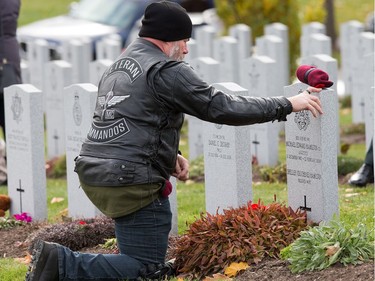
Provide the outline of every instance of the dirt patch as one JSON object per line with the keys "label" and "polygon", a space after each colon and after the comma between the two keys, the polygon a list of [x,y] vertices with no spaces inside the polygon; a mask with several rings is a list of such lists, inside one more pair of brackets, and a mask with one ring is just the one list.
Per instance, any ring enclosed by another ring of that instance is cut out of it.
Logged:
{"label": "dirt patch", "polygon": [[365,280],[367,281],[374,280],[374,263],[366,263],[354,266],[355,265],[344,266],[340,264],[336,264],[322,271],[314,271],[294,274],[289,270],[287,262],[280,260],[268,258],[264,260],[255,266],[252,266],[241,274],[234,280],[239,281],[248,281],[252,280],[261,281],[302,281],[315,281],[319,280],[330,281],[353,281],[355,280],[360,281]]}
{"label": "dirt patch", "polygon": [[[365,281],[374,280],[374,263],[366,263],[355,266],[351,265],[345,267],[338,264],[322,271],[307,272],[302,274],[292,274],[288,267],[287,262],[275,259],[267,258],[262,261],[257,265],[252,266],[235,278],[236,281],[248,281],[252,280],[263,281],[292,281],[296,280],[311,281],[321,280],[328,281],[334,280],[351,281]],[[0,253],[1,257],[14,258],[19,258],[25,256],[30,246],[30,242],[28,238],[31,234],[48,225],[43,223],[29,223],[29,224],[5,230],[0,230]],[[102,253],[113,253],[113,251],[104,249],[101,247],[97,246],[95,247],[82,249],[81,252]]]}

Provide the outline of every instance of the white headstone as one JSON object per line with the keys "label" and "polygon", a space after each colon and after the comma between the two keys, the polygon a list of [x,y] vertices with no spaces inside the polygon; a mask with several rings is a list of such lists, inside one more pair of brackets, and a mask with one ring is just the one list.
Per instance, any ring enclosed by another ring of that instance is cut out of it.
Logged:
{"label": "white headstone", "polygon": [[198,57],[194,59],[193,59],[190,64],[200,78],[209,84],[212,84],[217,82],[221,82],[219,77],[218,76],[218,71],[220,64],[220,62],[210,57]]}
{"label": "white headstone", "polygon": [[[334,83],[331,87],[334,91],[334,93],[337,93],[338,81],[338,65],[337,60],[332,57],[328,55],[320,54],[316,55],[301,58],[301,64],[313,65],[320,69],[324,71],[329,75],[330,81],[334,82]],[[340,152],[340,131],[339,118],[336,119],[337,123],[337,140],[338,152]],[[337,110],[338,112],[339,108],[339,102],[337,99],[337,105],[336,103]]]}
{"label": "white headstone", "polygon": [[[255,54],[259,56],[265,56],[269,57],[275,61],[274,70],[275,74],[272,79],[272,82],[275,86],[275,93],[279,93],[283,92],[283,87],[289,85],[289,77],[290,73],[289,67],[285,64],[285,60],[284,56],[286,45],[282,38],[278,36],[272,35],[267,35],[256,38],[256,50]],[[284,125],[283,121],[278,124],[279,129],[277,130],[279,131],[283,130]]]}
{"label": "white headstone", "polygon": [[97,60],[90,62],[90,77],[89,79],[91,84],[98,86],[98,84],[102,76],[105,71],[113,62],[112,60],[106,59],[99,59],[101,60]]}
{"label": "white headstone", "polygon": [[103,38],[103,39],[96,42],[96,60],[101,60],[105,59],[112,60],[112,61],[116,60],[121,53],[122,51],[122,45],[121,38],[117,38],[107,37],[108,38]]}
{"label": "white headstone", "polygon": [[28,61],[21,59],[21,65],[20,63],[21,69],[21,73],[22,83],[27,84],[29,84],[31,82],[30,79],[30,71]]}
{"label": "white headstone", "polygon": [[194,39],[190,39],[187,43],[188,53],[185,57],[184,60],[185,62],[189,63],[194,59],[198,57],[198,47],[196,41]]}
{"label": "white headstone", "polygon": [[170,206],[171,206],[172,218],[172,226],[170,234],[174,235],[178,235],[178,210],[177,191],[177,181],[175,177],[171,177],[170,180],[171,183],[173,188],[172,187],[172,192],[169,196]]}
{"label": "white headstone", "polygon": [[238,53],[238,43],[236,39],[232,37],[228,36],[223,36],[214,40],[214,45],[213,58],[220,62],[219,69],[220,81],[227,82],[232,82],[239,83],[239,69],[238,64],[239,66]]}
{"label": "white headstone", "polygon": [[[217,211],[221,212],[229,207],[235,208],[243,205],[252,200],[251,163],[249,132],[249,126],[240,126],[238,127],[204,122],[203,126],[205,179],[206,211],[213,214]],[[234,83],[219,83],[214,85],[217,89],[233,95],[247,95],[247,90]]]}
{"label": "white headstone", "polygon": [[281,38],[283,46],[282,48],[283,48],[284,53],[280,59],[281,59],[282,63],[282,69],[285,69],[284,77],[285,85],[288,85],[290,80],[290,66],[289,41],[288,26],[284,24],[276,22],[277,23],[272,23],[265,26],[265,35],[272,35]]}
{"label": "white headstone", "polygon": [[200,56],[207,57],[205,56],[212,57],[213,57],[213,48],[214,40],[217,36],[216,32],[217,33],[214,27],[207,25],[208,26],[197,27],[195,30],[195,38],[197,45],[198,57]]}
{"label": "white headstone", "polygon": [[320,33],[315,33],[311,34],[305,35],[301,37],[301,57],[311,56],[314,55],[319,54],[323,54],[331,56],[332,54],[332,47],[331,38],[328,36],[324,34]]}
{"label": "white headstone", "polygon": [[[317,222],[331,220],[335,214],[339,214],[338,182],[337,161],[337,124],[338,113],[336,105],[338,97],[332,89],[328,89],[316,94],[320,99],[324,114],[314,119],[310,111],[303,111],[291,114],[288,119],[285,126],[286,155],[288,195],[288,204],[295,210],[299,208],[307,211],[307,219]],[[285,96],[292,96],[307,88],[307,85],[302,83],[296,83],[285,88]]]}
{"label": "white headstone", "polygon": [[340,44],[341,64],[342,79],[344,83],[345,87],[345,95],[348,95],[352,93],[352,78],[353,74],[352,65],[354,62],[353,58],[353,53],[355,50],[356,41],[355,40],[364,29],[364,25],[358,21],[349,21],[340,25],[340,33],[339,40]]}
{"label": "white headstone", "polygon": [[[283,58],[285,51],[285,45],[280,37],[272,35],[267,35],[260,37],[256,38],[256,55],[261,56],[265,56],[269,57],[275,61],[275,70],[277,74],[273,79],[273,83],[277,86],[277,92],[282,92],[284,86],[289,85],[289,79],[286,79],[287,76],[286,73],[288,70],[286,66],[287,65],[283,65],[284,58]],[[288,74],[289,76],[289,71]]]}
{"label": "white headstone", "polygon": [[97,94],[97,87],[91,84],[74,84],[64,89],[65,95],[64,93],[66,140],[66,155],[68,198],[68,204],[69,216],[76,218],[82,217],[87,218],[94,217],[100,214],[100,212],[90,201],[80,186],[78,175],[74,171],[75,164],[74,159],[78,156],[81,149],[81,146],[86,137],[91,125],[92,118],[95,107]]}
{"label": "white headstone", "polygon": [[47,216],[46,177],[44,149],[44,132],[43,99],[42,92],[30,84],[22,84],[9,87],[4,89],[6,127],[8,182],[8,194],[12,200],[10,212],[12,215],[24,212],[28,213],[35,220],[45,220]]}
{"label": "white headstone", "polygon": [[302,28],[302,36],[311,34],[316,33],[326,34],[326,29],[324,24],[319,22],[310,22],[308,23],[303,25]]}
{"label": "white headstone", "polygon": [[[373,112],[375,112],[375,87],[372,87],[373,99]],[[373,148],[375,145],[375,141],[374,134],[372,139],[373,143]],[[373,163],[375,163],[375,153],[373,153]],[[375,119],[374,122],[373,132],[375,132]],[[375,165],[373,165],[374,167],[374,175],[375,173]]]}
{"label": "white headstone", "polygon": [[61,60],[56,60],[50,62],[45,65],[46,69],[46,78],[44,82],[46,110],[46,124],[47,146],[47,158],[51,159],[65,154],[65,133],[64,118],[65,114],[64,105],[64,87],[71,85],[72,81],[71,73],[72,73],[70,64]]}
{"label": "white headstone", "polygon": [[89,65],[91,61],[92,47],[91,42],[81,40],[74,39],[64,43],[63,48],[63,60],[69,62],[72,66],[72,83],[85,83],[89,82]]}
{"label": "white headstone", "polygon": [[[265,56],[253,56],[246,59],[243,62],[241,77],[241,85],[248,90],[248,95],[256,97],[269,97],[277,95],[280,95],[274,83],[270,83],[270,77],[274,77],[277,75],[275,67],[276,62],[270,58]],[[278,122],[272,123],[272,122],[250,125],[250,135],[252,157],[257,161],[259,165],[264,165],[273,166],[277,165],[278,159],[278,147],[279,139],[278,135],[280,126]]]}
{"label": "white headstone", "polygon": [[43,82],[45,74],[45,65],[49,60],[49,52],[47,40],[39,39],[38,40],[30,41],[28,45],[28,50],[27,54],[28,66],[30,77],[30,83],[39,89],[42,89],[43,85]]}
{"label": "white headstone", "polygon": [[352,107],[352,123],[365,123],[365,110],[366,98],[365,94],[368,86],[364,80],[365,78],[364,69],[366,64],[371,64],[371,62],[366,61],[366,55],[373,54],[374,52],[375,38],[375,34],[370,32],[362,32],[357,38],[357,44],[356,48],[353,53],[353,59],[355,60],[352,66],[353,71],[352,82],[352,97],[351,101]]}
{"label": "white headstone", "polygon": [[365,102],[365,114],[366,112],[365,121],[366,144],[366,148],[370,148],[369,147],[374,135],[374,110],[373,106],[374,100],[374,90],[375,82],[374,84],[375,74],[375,70],[374,61],[375,63],[374,53],[364,56],[364,60],[366,63],[362,66],[364,67],[363,71],[365,87],[364,86],[365,96],[365,100],[369,102]]}
{"label": "white headstone", "polygon": [[238,54],[237,56],[239,61],[246,58],[250,57],[252,52],[252,34],[251,29],[248,25],[244,24],[236,24],[229,27],[229,35],[237,40],[238,44]]}
{"label": "white headstone", "polygon": [[[202,123],[203,121],[193,116],[187,115],[188,125],[189,154],[189,159],[190,161],[195,159],[203,154],[203,140]],[[217,73],[219,66],[219,62],[210,57],[199,57],[191,60],[191,65],[198,75],[200,77],[209,84],[213,84],[215,82],[219,82],[218,80],[219,78]]]}

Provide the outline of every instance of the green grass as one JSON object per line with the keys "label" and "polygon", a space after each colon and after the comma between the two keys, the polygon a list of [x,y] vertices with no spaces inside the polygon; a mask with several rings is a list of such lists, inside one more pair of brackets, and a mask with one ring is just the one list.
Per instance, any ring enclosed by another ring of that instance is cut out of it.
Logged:
{"label": "green grass", "polygon": [[70,3],[75,2],[71,0],[53,0],[49,1],[35,0],[28,0],[26,1],[21,1],[21,6],[18,24],[20,26],[42,19],[59,15],[64,14],[68,12]]}
{"label": "green grass", "polygon": [[367,229],[370,231],[374,230],[374,185],[369,185],[365,188],[354,188],[348,185],[344,185],[339,187],[340,216],[340,220],[349,226],[354,227],[360,222],[366,225]]}
{"label": "green grass", "polygon": [[27,271],[27,266],[21,263],[13,261],[15,260],[13,259],[7,258],[4,258],[0,259],[0,280],[5,281],[21,281],[25,280],[25,275]]}

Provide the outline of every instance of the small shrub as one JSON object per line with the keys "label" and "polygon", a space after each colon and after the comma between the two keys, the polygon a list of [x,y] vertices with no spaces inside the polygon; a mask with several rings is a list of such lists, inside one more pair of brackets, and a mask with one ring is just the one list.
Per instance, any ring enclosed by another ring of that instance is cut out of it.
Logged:
{"label": "small shrub", "polygon": [[14,218],[4,217],[0,217],[0,230],[3,229],[8,229],[19,226],[27,224],[25,223],[27,222],[20,220],[18,220]]}
{"label": "small shrub", "polygon": [[305,271],[320,270],[324,269],[338,262],[345,265],[352,264],[359,264],[374,259],[374,237],[372,232],[369,232],[363,224],[359,224],[355,229],[350,229],[338,221],[332,221],[328,224],[322,224],[317,227],[313,227],[301,232],[301,236],[289,246],[281,251],[281,257],[290,262],[290,268],[293,273],[297,273]]}
{"label": "small shrub", "polygon": [[287,181],[286,167],[286,163],[284,162],[274,167],[264,166],[259,169],[263,181],[264,181],[272,183],[286,183]]}
{"label": "small shrub", "polygon": [[105,243],[100,245],[103,248],[113,250],[118,250],[117,241],[117,239],[115,238],[111,238],[109,239],[105,239]]}
{"label": "small shrub", "polygon": [[363,160],[351,157],[339,155],[338,158],[338,174],[344,176],[348,174],[356,171],[360,168],[363,163]]}
{"label": "small shrub", "polygon": [[299,235],[300,231],[304,230],[309,225],[306,221],[306,213],[298,210],[295,212],[290,208],[278,203],[273,203],[267,206],[260,203],[256,204],[249,203],[241,208],[223,210],[223,214],[210,215],[209,213],[201,214],[201,218],[191,224],[186,234],[180,237],[177,241],[174,248],[171,249],[172,255],[176,257],[175,263],[179,271],[184,277],[201,279],[203,277],[222,271],[233,262],[237,262],[258,263],[265,255],[273,257],[279,255],[279,251],[295,240]]}
{"label": "small shrub", "polygon": [[351,95],[347,95],[342,97],[339,99],[340,108],[344,109],[345,108],[351,108]]}
{"label": "small shrub", "polygon": [[342,126],[341,130],[341,134],[344,135],[362,134],[365,134],[365,124],[363,123],[352,123],[344,126]]}
{"label": "small shrub", "polygon": [[46,163],[46,173],[48,178],[61,178],[66,176],[66,155],[64,155],[60,157],[56,157],[50,160]]}
{"label": "small shrub", "polygon": [[107,238],[108,239],[115,237],[114,224],[112,219],[105,217],[97,217],[99,218],[91,219],[75,220],[70,222],[55,224],[42,229],[35,234],[30,239],[32,245],[38,240],[42,240],[57,243],[67,247],[74,251],[80,250],[85,247],[90,247],[105,243]]}

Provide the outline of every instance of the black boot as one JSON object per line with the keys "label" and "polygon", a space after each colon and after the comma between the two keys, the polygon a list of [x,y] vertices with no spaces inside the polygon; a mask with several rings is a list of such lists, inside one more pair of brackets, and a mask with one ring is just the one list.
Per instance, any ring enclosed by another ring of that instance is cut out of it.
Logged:
{"label": "black boot", "polygon": [[26,281],[59,281],[58,266],[58,250],[57,248],[58,244],[45,242],[40,240],[36,242],[32,255],[32,260],[29,267],[28,271],[26,275]]}
{"label": "black boot", "polygon": [[374,173],[373,166],[371,165],[365,164],[364,163],[356,173],[352,175],[348,182],[350,185],[359,187],[363,187],[367,185],[369,183],[374,183]]}
{"label": "black boot", "polygon": [[174,260],[174,259],[162,264],[150,264],[141,269],[139,275],[140,273],[141,278],[137,279],[138,280],[146,281],[163,280],[168,280],[175,275]]}

